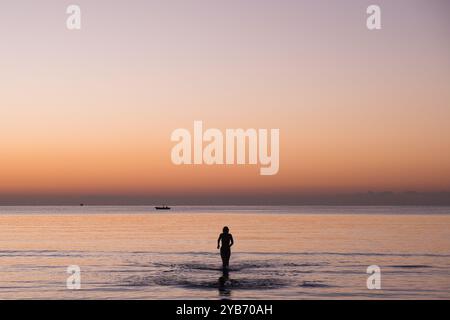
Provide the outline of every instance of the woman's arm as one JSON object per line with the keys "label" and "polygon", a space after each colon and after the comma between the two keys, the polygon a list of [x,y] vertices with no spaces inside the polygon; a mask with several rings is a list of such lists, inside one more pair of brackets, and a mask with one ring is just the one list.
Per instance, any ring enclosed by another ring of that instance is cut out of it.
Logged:
{"label": "woman's arm", "polygon": [[222,234],[220,234],[218,239],[217,242],[217,249],[221,248],[220,247],[220,242]]}
{"label": "woman's arm", "polygon": [[234,244],[234,240],[231,234],[230,235],[230,247]]}

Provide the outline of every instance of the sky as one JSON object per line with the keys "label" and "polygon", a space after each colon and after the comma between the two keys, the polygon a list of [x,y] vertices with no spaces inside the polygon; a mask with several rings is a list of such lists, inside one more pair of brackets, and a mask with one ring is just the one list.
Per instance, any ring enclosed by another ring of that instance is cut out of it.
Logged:
{"label": "sky", "polygon": [[[148,203],[153,201],[213,203],[223,201],[231,204],[249,199],[255,203],[267,201],[293,203],[302,197],[389,191],[396,192],[415,191],[429,193],[450,191],[450,4],[447,0],[345,1],[232,0],[104,1],[1,1],[0,3],[0,203],[69,203],[73,201]],[[171,133],[178,128],[193,129],[194,120],[202,120],[205,128],[249,128],[280,129],[280,167],[277,175],[261,177],[258,165],[175,166],[171,161]],[[377,3],[381,8],[382,30],[371,31],[366,28],[366,7]],[[68,30],[66,9],[72,3],[81,7],[81,30]]]}

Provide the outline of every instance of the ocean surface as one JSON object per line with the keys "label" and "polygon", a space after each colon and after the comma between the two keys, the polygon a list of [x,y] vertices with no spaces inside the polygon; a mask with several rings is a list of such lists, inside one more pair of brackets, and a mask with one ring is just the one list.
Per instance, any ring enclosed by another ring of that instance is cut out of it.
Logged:
{"label": "ocean surface", "polygon": [[[22,207],[0,206],[0,299],[450,299],[450,207],[368,207],[300,206],[266,207],[219,206],[175,207],[169,211],[156,211],[150,206],[84,206]],[[223,275],[219,253],[216,248],[218,235],[226,224],[235,238],[228,274]],[[381,273],[381,289],[369,290],[367,286],[367,268],[372,265],[380,266]],[[68,268],[72,265],[80,266],[80,290],[67,288]]]}

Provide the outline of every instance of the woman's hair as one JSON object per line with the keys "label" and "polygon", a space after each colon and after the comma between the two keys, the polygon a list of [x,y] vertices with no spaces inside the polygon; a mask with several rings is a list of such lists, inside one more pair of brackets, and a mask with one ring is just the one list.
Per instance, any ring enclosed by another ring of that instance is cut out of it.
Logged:
{"label": "woman's hair", "polygon": [[229,229],[226,225],[224,228],[223,226],[223,233],[229,233]]}

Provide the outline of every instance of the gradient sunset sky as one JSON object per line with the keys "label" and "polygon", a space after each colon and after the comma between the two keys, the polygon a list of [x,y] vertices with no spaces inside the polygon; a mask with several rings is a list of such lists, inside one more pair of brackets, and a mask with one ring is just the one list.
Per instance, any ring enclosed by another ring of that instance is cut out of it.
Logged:
{"label": "gradient sunset sky", "polygon": [[[190,197],[207,201],[227,195],[231,204],[234,197],[250,196],[253,200],[282,198],[286,195],[344,193],[391,190],[398,192],[412,190],[424,192],[450,191],[450,2],[445,0],[345,1],[215,0],[115,1],[30,1],[17,0],[0,2],[0,201],[26,203],[40,198],[56,203],[69,199],[112,197],[117,200],[138,199],[179,202]],[[193,120],[202,120],[206,128],[280,128],[280,170],[276,176],[259,176],[259,166],[174,166],[171,161],[171,132],[179,127],[192,130]],[[366,27],[366,7],[376,3],[382,8],[382,31],[369,31]],[[82,30],[66,30],[66,6],[77,3],[82,9]]]}

